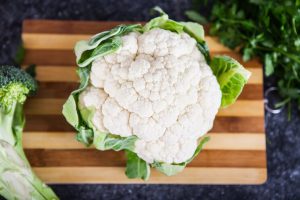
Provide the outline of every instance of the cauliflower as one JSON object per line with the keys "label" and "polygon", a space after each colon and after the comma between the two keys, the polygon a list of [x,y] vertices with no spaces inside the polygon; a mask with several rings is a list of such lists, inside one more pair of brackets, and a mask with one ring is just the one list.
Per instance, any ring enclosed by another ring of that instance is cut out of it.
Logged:
{"label": "cauliflower", "polygon": [[[249,77],[249,73],[235,61],[228,57],[227,63],[221,63],[226,57],[218,57],[213,60],[214,66],[208,66],[209,56],[203,37],[203,29],[200,25],[192,23],[179,23],[168,19],[166,14],[162,12],[162,16],[155,18],[143,27],[139,25],[120,26],[110,31],[97,34],[88,41],[80,41],[75,48],[81,79],[81,87],[73,93],[65,104],[63,112],[67,119],[79,132],[79,140],[85,142],[90,141],[100,150],[112,149],[117,150],[126,150],[128,159],[126,175],[131,178],[139,177],[145,179],[149,177],[149,165],[168,175],[172,175],[182,170],[200,151],[203,143],[198,140],[211,129],[216,115],[221,105],[225,107],[234,102]],[[137,172],[134,166],[138,164],[143,167],[142,172]],[[243,80],[237,82],[234,88],[230,82],[242,79],[235,76],[242,76]],[[223,99],[223,92],[231,94],[230,98]],[[80,123],[81,118],[84,122]],[[221,76],[225,74],[225,78]]]}
{"label": "cauliflower", "polygon": [[99,131],[106,132],[124,137],[135,135],[138,139],[135,144],[135,152],[148,163],[156,161],[168,163],[181,163],[191,158],[197,147],[197,140],[210,129],[221,102],[221,93],[219,85],[208,64],[196,45],[196,40],[185,33],[178,34],[164,29],[157,28],[143,34],[134,32],[121,37],[123,46],[114,53],[95,59],[92,63],[91,69],[90,84],[79,96],[79,106],[85,108],[93,106],[96,110],[92,122]]}

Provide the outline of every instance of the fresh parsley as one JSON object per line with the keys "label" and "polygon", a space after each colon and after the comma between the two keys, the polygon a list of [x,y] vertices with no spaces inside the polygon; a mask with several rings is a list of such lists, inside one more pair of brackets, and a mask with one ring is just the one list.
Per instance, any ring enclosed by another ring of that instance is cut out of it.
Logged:
{"label": "fresh parsley", "polygon": [[194,0],[194,10],[187,11],[187,16],[191,19],[202,23],[206,21],[204,17],[199,14],[198,9],[212,6],[210,16],[207,21],[211,22],[210,30],[210,34],[218,36],[221,42],[232,49],[238,49],[243,55],[243,60],[246,61],[254,57],[259,57],[264,64],[266,77],[271,75],[276,76],[278,89],[283,101],[277,106],[283,106],[288,105],[289,109],[292,101],[298,104],[300,110],[300,0],[274,0],[270,1],[258,0],[247,0],[243,1],[235,0],[229,0],[225,1],[219,0],[213,0],[209,6],[205,0]]}

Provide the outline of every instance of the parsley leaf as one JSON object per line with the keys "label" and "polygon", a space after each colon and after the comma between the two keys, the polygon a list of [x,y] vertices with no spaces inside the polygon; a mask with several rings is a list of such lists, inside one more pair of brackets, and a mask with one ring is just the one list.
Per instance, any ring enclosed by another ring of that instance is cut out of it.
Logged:
{"label": "parsley leaf", "polygon": [[[300,109],[300,17],[300,0],[274,0],[270,1],[254,0],[244,0],[246,1],[232,0],[225,1],[219,0],[215,0],[210,3],[212,7],[210,16],[207,20],[211,23],[210,34],[218,36],[221,42],[232,49],[239,48],[243,56],[243,60],[246,61],[254,57],[258,57],[264,65],[266,77],[272,75],[278,79],[277,85],[281,96],[286,104],[290,107],[291,102],[296,102]],[[194,12],[198,11],[199,5],[202,10],[208,6],[204,0],[194,0],[195,6]],[[192,16],[188,15],[193,21],[195,15]]]}

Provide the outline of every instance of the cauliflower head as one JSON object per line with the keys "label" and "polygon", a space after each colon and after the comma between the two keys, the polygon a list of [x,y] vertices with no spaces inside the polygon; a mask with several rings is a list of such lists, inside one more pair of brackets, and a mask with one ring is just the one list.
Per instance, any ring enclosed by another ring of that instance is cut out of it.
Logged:
{"label": "cauliflower head", "polygon": [[111,149],[116,151],[125,150],[127,157],[127,164],[126,175],[130,178],[138,178],[147,179],[150,174],[149,167],[153,167],[167,175],[172,175],[181,171],[200,151],[207,139],[198,140],[212,128],[214,119],[220,107],[225,107],[233,103],[242,90],[250,75],[237,61],[225,56],[219,56],[212,59],[210,64],[209,52],[204,39],[204,31],[201,25],[190,22],[177,22],[169,19],[164,12],[158,9],[162,16],[153,19],[144,26],[138,25],[121,25],[110,30],[97,34],[87,41],[79,41],[75,47],[76,60],[81,83],[79,89],[73,91],[63,108],[63,113],[69,123],[75,127],[78,132],[77,139],[88,145],[93,144],[98,150],[107,150]]}
{"label": "cauliflower head", "polygon": [[134,150],[138,156],[149,163],[156,161],[168,163],[181,163],[192,157],[197,147],[197,140],[210,129],[221,102],[221,91],[216,78],[196,45],[196,40],[185,33],[177,34],[165,29],[155,28],[143,34],[137,32],[133,32],[121,37],[122,45],[116,52],[96,59],[92,62],[90,76],[90,84],[79,96],[79,108],[88,108],[93,107],[95,111],[92,122],[98,131],[105,132],[123,137],[137,136]]}

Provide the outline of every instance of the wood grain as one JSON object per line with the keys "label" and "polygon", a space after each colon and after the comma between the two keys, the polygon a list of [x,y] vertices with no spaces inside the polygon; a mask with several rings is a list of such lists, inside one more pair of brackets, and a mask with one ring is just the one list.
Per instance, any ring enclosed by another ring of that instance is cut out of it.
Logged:
{"label": "wood grain", "polygon": [[[56,65],[61,66],[63,65],[72,67],[76,66],[75,56],[73,50],[47,50],[39,49],[37,50],[27,49],[23,63],[27,65],[29,64],[33,64],[45,66],[51,66]],[[227,55],[231,57],[232,57],[238,61],[244,66],[248,68],[257,68],[261,69],[261,65],[258,60],[259,59],[251,59],[250,61],[244,62],[239,53],[231,51],[229,52],[221,52],[223,51],[214,52],[212,48],[211,55],[211,56],[222,55]]]}
{"label": "wood grain", "polygon": [[244,100],[237,100],[235,103],[226,109],[220,109],[217,115],[218,116],[241,116],[239,117],[248,116],[264,116],[264,108],[263,101],[261,100],[250,100],[252,101]]}
{"label": "wood grain", "polygon": [[[39,90],[35,97],[28,100],[25,106],[26,122],[24,137],[24,147],[30,161],[38,175],[48,183],[146,183],[140,180],[130,180],[124,174],[125,157],[123,152],[106,151],[102,152],[91,148],[87,148],[75,140],[74,128],[67,123],[61,113],[62,105],[71,92],[78,87],[78,78],[75,71],[76,67],[75,58],[73,51],[73,46],[77,40],[85,39],[98,32],[107,30],[121,23],[119,22],[98,22],[39,20],[25,20],[23,24],[23,32],[22,37],[25,45],[26,53],[23,65],[37,64],[37,78],[39,82]],[[266,149],[264,129],[263,88],[263,74],[261,65],[258,59],[253,59],[247,62],[243,61],[241,56],[236,52],[232,51],[220,44],[216,38],[208,36],[206,37],[212,55],[227,55],[233,57],[253,73],[249,81],[236,103],[227,109],[220,109],[209,134],[211,139],[199,156],[181,173],[175,176],[167,177],[154,170],[148,183],[189,184],[259,184],[264,182],[267,176],[266,169]]]}
{"label": "wood grain", "polygon": [[[64,166],[69,167],[84,167],[97,166],[106,167],[125,166],[126,160],[124,152],[106,151],[101,151],[94,149],[67,149],[63,150],[43,149],[26,149],[25,152],[29,161],[33,167],[60,167]],[[260,151],[226,150],[203,150],[200,155],[195,158],[188,166],[191,167],[238,167],[242,168],[249,167],[261,168],[266,167],[265,160],[265,156],[264,151]],[[236,163],[235,159],[240,160]]]}
{"label": "wood grain", "polygon": [[[205,145],[204,148],[206,150],[264,150],[265,148],[264,134],[258,133],[245,133],[241,134],[227,133],[215,133],[211,132],[207,135],[210,137],[210,142]],[[75,133],[71,132],[55,132],[51,133],[43,132],[26,132],[24,135],[24,148],[29,149],[82,149],[86,148],[85,146],[75,140]]]}
{"label": "wood grain", "polygon": [[[25,113],[31,115],[56,115],[61,114],[62,110],[62,107],[66,100],[67,99],[49,98],[43,98],[41,99],[30,99],[26,102],[25,107]],[[230,109],[220,109],[217,115],[218,116],[241,116],[239,117],[248,116],[263,116],[264,114],[264,109],[262,100],[237,100],[234,104],[230,106]]]}
{"label": "wood grain", "polygon": [[211,132],[223,132],[238,133],[238,134],[247,132],[248,133],[264,133],[264,118],[263,116],[259,117],[253,117],[247,116],[239,117],[227,116],[225,117],[217,116],[214,122],[213,129],[212,127]]}
{"label": "wood grain", "polygon": [[[54,115],[32,115],[26,114],[26,120],[25,131],[32,131],[40,132],[42,131],[49,132],[66,131],[64,132],[74,131],[74,128],[69,124],[66,121],[62,114]],[[27,112],[26,109],[25,112]]]}
{"label": "wood grain", "polygon": [[[79,79],[76,73],[76,69],[75,67],[63,66],[38,66],[40,65],[36,66],[36,79],[41,82],[79,82]],[[248,70],[252,73],[248,81],[248,84],[262,84],[262,79],[263,77],[262,70],[257,68],[248,68]],[[65,75],[67,74],[68,76]]]}
{"label": "wood grain", "polygon": [[[65,81],[57,82],[51,82],[53,81],[48,82],[40,81],[38,85],[38,90],[37,92],[34,96],[30,97],[35,99],[46,98],[52,98],[67,99],[71,92],[79,87],[79,83],[77,82],[63,82]],[[252,97],[252,92],[250,92],[251,91],[256,91],[255,84],[253,88],[252,87],[246,90],[249,90],[249,92],[246,92],[249,94],[249,99],[255,99],[253,98],[260,99],[259,96],[260,95],[253,95]],[[245,94],[243,98],[248,98]],[[257,85],[258,87],[260,86],[258,85]],[[256,94],[258,93],[256,92],[255,92]]]}
{"label": "wood grain", "polygon": [[49,66],[45,67],[41,66],[37,66],[36,69],[36,80],[40,81],[41,82],[79,82],[79,79],[76,72],[76,68],[74,67],[56,66]]}
{"label": "wood grain", "polygon": [[[44,81],[40,81],[39,84],[39,88],[36,94],[30,98],[38,99],[41,98],[67,98],[73,90],[77,89],[80,83],[76,82],[66,82],[60,81],[62,82],[58,82],[48,81],[50,82]],[[244,87],[243,91],[239,97],[239,100],[261,100],[263,97],[263,93],[261,85],[257,84],[248,84]]]}
{"label": "wood grain", "polygon": [[[87,40],[93,35],[77,34],[72,34],[74,35],[66,34],[60,34],[40,33],[25,33],[21,35],[24,42],[24,47],[27,49],[40,49],[45,50],[43,49],[52,50],[72,50],[74,47],[77,41],[83,40]],[[217,38],[209,36],[206,36],[205,39],[210,49],[215,49],[214,53],[215,52],[227,52],[232,51],[226,47],[218,42]]]}
{"label": "wood grain", "polygon": [[23,64],[27,65],[30,64],[43,65],[50,66],[57,65],[59,66],[64,65],[73,67],[76,66],[76,61],[75,56],[73,50],[34,50],[26,49],[26,53],[24,59]]}
{"label": "wood grain", "polygon": [[246,84],[245,87],[244,87],[242,92],[238,98],[240,100],[256,100],[263,99],[263,87],[262,89],[261,85],[257,84]]}
{"label": "wood grain", "polygon": [[231,168],[213,167],[188,167],[182,172],[174,176],[167,177],[155,170],[151,170],[151,177],[147,182],[137,179],[128,179],[124,173],[125,167],[35,167],[34,170],[43,180],[49,183],[91,183],[130,184],[134,183],[145,184],[195,184],[263,184],[267,178],[266,168],[243,168],[235,167]]}
{"label": "wood grain", "polygon": [[[264,118],[263,116],[259,117],[232,117],[216,117],[213,128],[212,128],[211,132],[218,133],[222,133],[226,132],[233,133],[259,133],[264,134],[264,121],[263,123]],[[25,131],[31,131],[41,132],[45,131],[50,132],[58,132],[65,131],[67,132],[74,131],[74,128],[70,125],[69,125],[61,114],[53,115],[32,115],[26,114],[26,122]]]}
{"label": "wood grain", "polygon": [[102,22],[96,21],[74,21],[70,20],[66,21],[62,20],[61,21],[53,20],[25,20],[23,24],[23,33],[41,33],[64,34],[93,34],[110,29],[121,24],[141,24],[145,22],[127,21],[100,21]]}

